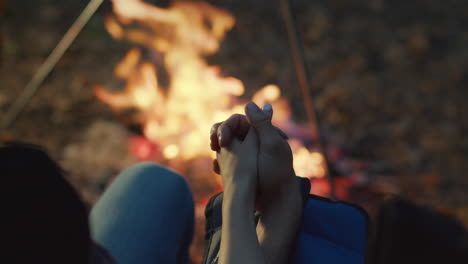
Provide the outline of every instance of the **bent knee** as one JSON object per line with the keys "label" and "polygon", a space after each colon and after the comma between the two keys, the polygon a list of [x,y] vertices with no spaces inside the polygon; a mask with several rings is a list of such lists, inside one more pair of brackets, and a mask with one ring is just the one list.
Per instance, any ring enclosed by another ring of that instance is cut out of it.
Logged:
{"label": "bent knee", "polygon": [[150,188],[154,188],[154,190],[165,190],[173,192],[183,193],[187,193],[191,195],[191,192],[187,182],[184,177],[177,173],[155,163],[149,162],[142,162],[131,166],[123,171],[118,177],[120,177],[128,184],[132,185],[137,188],[142,188],[146,189]]}
{"label": "bent knee", "polygon": [[141,184],[148,185],[169,185],[168,187],[178,186],[182,188],[188,187],[186,180],[179,174],[173,171],[159,165],[155,163],[149,162],[143,162],[132,166],[124,170],[122,174],[129,178],[130,182],[137,182]]}

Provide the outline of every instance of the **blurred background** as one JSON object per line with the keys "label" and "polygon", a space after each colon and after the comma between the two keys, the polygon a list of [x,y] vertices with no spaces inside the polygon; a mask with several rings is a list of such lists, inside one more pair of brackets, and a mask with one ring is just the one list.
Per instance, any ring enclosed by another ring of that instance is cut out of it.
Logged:
{"label": "blurred background", "polygon": [[[147,0],[146,4],[159,7],[137,15],[116,10],[116,6],[134,0],[105,1],[72,44],[13,125],[1,134],[1,140],[17,140],[40,144],[69,172],[68,178],[78,189],[89,206],[93,204],[115,175],[124,168],[141,160],[151,160],[168,166],[186,176],[193,190],[197,206],[197,234],[193,255],[200,256],[203,249],[203,209],[210,196],[221,190],[219,179],[212,171],[208,144],[209,124],[223,120],[249,100],[272,103],[279,116],[276,123],[290,135],[297,160],[305,160],[295,169],[312,180],[312,193],[328,196],[331,187],[323,171],[326,167],[318,148],[318,138],[306,114],[291,57],[291,52],[279,1],[261,0],[244,1],[208,0],[201,4],[173,4],[180,1]],[[468,167],[468,89],[468,15],[468,2],[461,0],[391,0],[291,0],[310,78],[311,99],[316,111],[323,140],[322,145],[329,163],[328,172],[333,181],[333,192],[337,198],[357,203],[372,213],[386,195],[396,194],[456,217],[468,225],[468,177],[464,174]],[[6,113],[36,71],[88,3],[83,0],[0,0],[0,113]],[[180,120],[171,121],[177,114],[170,109],[183,103],[175,92],[194,83],[198,84],[188,94],[193,96]],[[192,105],[215,105],[216,109],[200,109],[215,115],[189,114]],[[188,146],[203,142],[201,149],[193,150],[186,157]],[[189,27],[200,22],[204,30]],[[112,93],[128,91],[117,98]],[[166,13],[169,21],[158,20]],[[188,124],[203,123],[194,129]],[[218,86],[224,89],[211,94]],[[207,138],[198,139],[200,132]],[[162,10],[162,14],[147,15]]]}

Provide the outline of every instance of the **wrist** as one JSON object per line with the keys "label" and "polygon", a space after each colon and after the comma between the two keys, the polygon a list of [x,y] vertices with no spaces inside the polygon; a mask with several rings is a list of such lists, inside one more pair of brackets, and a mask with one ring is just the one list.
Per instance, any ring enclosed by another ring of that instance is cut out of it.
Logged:
{"label": "wrist", "polygon": [[287,205],[291,206],[291,203],[295,205],[300,205],[302,208],[302,198],[301,187],[300,182],[297,181],[297,177],[293,174],[287,177],[283,182],[274,188],[260,189],[260,195],[261,197],[257,209],[262,213],[267,210],[271,207],[276,207],[280,205]]}
{"label": "wrist", "polygon": [[303,203],[302,194],[301,190],[301,186],[299,181],[297,181],[296,176],[294,176],[289,179],[287,183],[281,188],[280,189],[278,197],[278,202],[287,204],[291,204],[299,205],[302,209]]}
{"label": "wrist", "polygon": [[229,232],[239,232],[239,230],[243,230],[248,227],[255,231],[254,202],[254,196],[250,192],[246,192],[245,189],[238,189],[236,185],[231,188],[229,188],[224,192],[222,208],[223,224],[223,229],[228,230],[232,230]]}
{"label": "wrist", "polygon": [[303,205],[302,195],[300,191],[300,185],[296,183],[290,183],[282,188],[281,192],[278,197],[274,202],[268,203],[262,212],[257,227],[257,233],[260,245],[267,254],[269,263],[288,263],[291,255],[294,249],[301,223],[302,223]]}
{"label": "wrist", "polygon": [[297,182],[295,178],[294,181],[290,181],[280,188],[275,196],[266,201],[262,208],[261,213],[266,216],[271,215],[275,211],[286,211],[292,216],[302,214],[304,204],[300,187],[300,183]]}
{"label": "wrist", "polygon": [[255,196],[256,185],[251,182],[247,181],[233,181],[235,182],[228,183],[224,185],[223,204],[223,209],[225,205],[229,205],[230,210],[235,209],[244,210],[244,209],[252,211],[254,210]]}
{"label": "wrist", "polygon": [[234,171],[230,172],[232,173],[227,174],[223,174],[223,187],[224,193],[233,193],[244,194],[255,193],[257,186],[257,179],[256,174],[250,172]]}

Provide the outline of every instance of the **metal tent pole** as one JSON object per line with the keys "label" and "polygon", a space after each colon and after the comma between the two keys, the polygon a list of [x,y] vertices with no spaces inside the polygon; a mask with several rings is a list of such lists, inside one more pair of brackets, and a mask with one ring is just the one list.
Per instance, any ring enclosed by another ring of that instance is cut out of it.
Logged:
{"label": "metal tent pole", "polygon": [[46,78],[67,50],[90,19],[95,13],[104,0],[91,0],[59,42],[28,83],[22,91],[19,96],[12,104],[5,114],[0,125],[0,133],[8,129],[13,124],[29,102],[39,89]]}
{"label": "metal tent pole", "polygon": [[310,83],[310,76],[306,69],[306,61],[305,61],[303,48],[301,44],[300,37],[296,22],[292,8],[291,0],[280,0],[280,6],[288,37],[290,50],[296,73],[296,77],[302,94],[304,105],[308,119],[313,129],[317,136],[317,147],[322,154],[325,160],[326,178],[328,179],[331,189],[330,194],[330,198],[334,199],[335,197],[333,180],[329,172],[328,162],[325,150],[323,147],[324,140],[320,131],[318,120],[312,101],[312,96],[309,90],[311,86]]}

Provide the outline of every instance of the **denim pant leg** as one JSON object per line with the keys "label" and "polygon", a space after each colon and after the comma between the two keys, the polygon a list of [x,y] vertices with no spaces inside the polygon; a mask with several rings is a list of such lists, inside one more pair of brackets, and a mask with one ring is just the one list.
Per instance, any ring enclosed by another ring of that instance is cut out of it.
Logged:
{"label": "denim pant leg", "polygon": [[176,173],[152,163],[141,163],[125,170],[115,179],[90,212],[90,222],[93,239],[106,248],[119,264],[188,263],[189,259],[188,249],[193,236],[194,214],[194,206],[191,192],[184,178]]}

